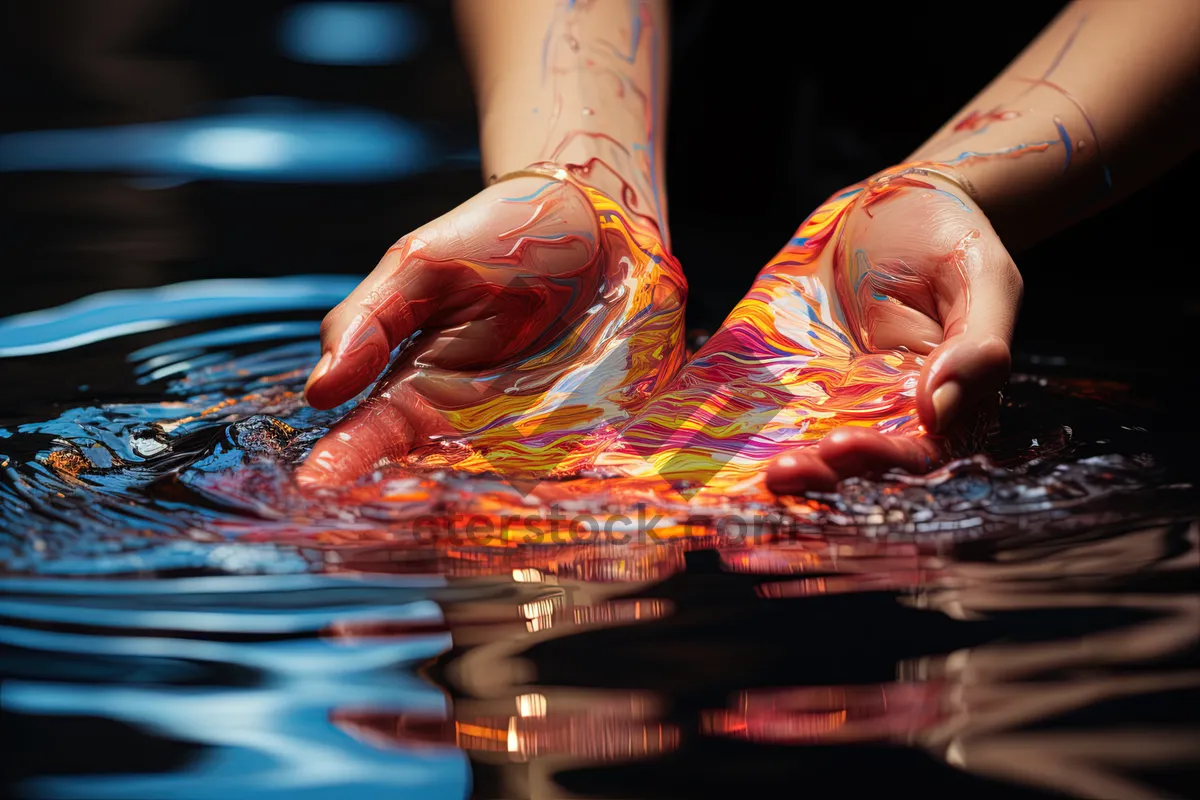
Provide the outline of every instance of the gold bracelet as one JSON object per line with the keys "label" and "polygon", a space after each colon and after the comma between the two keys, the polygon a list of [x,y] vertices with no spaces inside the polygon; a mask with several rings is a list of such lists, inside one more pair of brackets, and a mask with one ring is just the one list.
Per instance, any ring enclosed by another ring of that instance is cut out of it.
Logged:
{"label": "gold bracelet", "polygon": [[915,165],[904,171],[924,175],[940,177],[958,187],[969,197],[977,202],[978,193],[973,184],[964,176],[948,169],[922,165]]}
{"label": "gold bracelet", "polygon": [[569,183],[570,176],[566,169],[547,163],[542,164],[533,164],[523,169],[513,171],[491,179],[489,185],[512,179],[524,177],[540,177]]}

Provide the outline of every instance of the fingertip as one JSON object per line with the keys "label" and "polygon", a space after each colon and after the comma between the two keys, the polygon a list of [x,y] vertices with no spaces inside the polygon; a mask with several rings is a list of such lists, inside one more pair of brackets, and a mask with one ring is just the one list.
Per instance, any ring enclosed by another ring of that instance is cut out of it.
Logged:
{"label": "fingertip", "polygon": [[940,461],[939,443],[929,438],[887,434],[875,429],[862,427],[844,427],[836,430],[818,444],[818,451],[825,464],[841,478],[877,476],[890,470],[901,470],[914,474],[923,474]]}
{"label": "fingertip", "polygon": [[971,417],[971,412],[990,396],[1001,389],[1011,370],[1011,352],[1007,341],[999,336],[988,334],[975,338],[959,336],[947,341],[931,356],[923,372],[917,395],[917,408],[921,421],[930,432],[943,435],[951,432]]}
{"label": "fingertip", "polygon": [[1001,337],[993,334],[989,334],[981,337],[973,343],[972,359],[975,363],[975,368],[981,373],[989,373],[995,375],[1002,375],[1001,380],[1006,377],[1011,368],[1011,349],[1009,343]]}
{"label": "fingertip", "polygon": [[930,406],[932,410],[932,415],[927,426],[932,433],[940,434],[951,428],[960,409],[963,394],[961,385],[955,380],[948,380],[932,392]]}
{"label": "fingertip", "polygon": [[333,354],[327,351],[321,357],[308,377],[304,390],[304,396],[307,403],[314,408],[323,409],[333,407],[319,404],[325,399],[319,391],[314,395],[314,387],[321,383],[328,372],[333,360]]}
{"label": "fingertip", "polygon": [[883,436],[877,431],[862,427],[844,426],[835,429],[817,444],[818,452],[827,463],[844,455],[870,446]]}
{"label": "fingertip", "polygon": [[331,433],[317,443],[297,471],[295,477],[297,485],[303,490],[312,490],[346,484],[354,480],[367,471],[367,467],[357,453],[344,442],[331,438],[338,434]]}
{"label": "fingertip", "polygon": [[316,490],[334,483],[323,467],[305,461],[297,470],[295,477],[296,483],[301,490],[307,492]]}
{"label": "fingertip", "polygon": [[810,491],[830,491],[836,488],[839,477],[821,458],[812,447],[807,449],[789,451],[775,458],[768,466],[766,473],[766,482],[768,490],[777,495],[795,495]]}
{"label": "fingertip", "polygon": [[330,381],[326,380],[316,381],[306,387],[304,397],[309,406],[318,410],[326,410],[335,408],[353,397],[354,393],[348,393],[340,387],[332,385]]}
{"label": "fingertip", "polygon": [[321,374],[311,376],[305,391],[305,400],[314,408],[321,410],[334,408],[352,399],[378,379],[389,364],[389,352],[375,346],[359,348],[355,351],[339,355],[330,354],[330,361]]}
{"label": "fingertip", "polygon": [[302,491],[348,484],[373,470],[386,457],[398,457],[408,452],[414,438],[413,428],[402,411],[386,398],[374,397],[361,404],[317,442],[296,473],[295,479]]}

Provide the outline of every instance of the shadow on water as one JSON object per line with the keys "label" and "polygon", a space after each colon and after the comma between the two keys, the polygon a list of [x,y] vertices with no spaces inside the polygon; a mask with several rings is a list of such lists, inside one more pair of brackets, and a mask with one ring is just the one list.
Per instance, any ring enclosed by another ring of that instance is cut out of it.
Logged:
{"label": "shadow on water", "polygon": [[[316,318],[348,289],[347,278],[317,277],[213,281],[93,296],[66,307],[0,320],[0,356],[30,372],[96,376],[47,403],[35,391],[6,397],[0,494],[4,735],[14,790],[22,796],[121,798],[265,796],[577,797],[773,795],[798,788],[855,796],[901,782],[928,795],[1149,797],[1188,796],[1198,751],[1193,709],[1199,693],[1196,501],[1191,486],[1156,462],[1155,414],[1122,384],[1020,375],[1014,380],[989,457],[956,463],[930,477],[847,482],[838,494],[814,498],[811,514],[747,534],[737,517],[715,518],[689,538],[584,544],[515,544],[414,538],[405,501],[322,504],[295,491],[290,469],[337,414],[304,407],[298,394],[316,356]],[[446,478],[460,491],[485,479]]]}

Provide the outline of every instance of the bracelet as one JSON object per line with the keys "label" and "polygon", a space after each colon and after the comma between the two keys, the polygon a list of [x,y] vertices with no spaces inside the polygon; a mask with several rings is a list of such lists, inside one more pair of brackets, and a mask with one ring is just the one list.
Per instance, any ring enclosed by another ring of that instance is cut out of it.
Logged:
{"label": "bracelet", "polygon": [[489,181],[489,185],[491,185],[508,180],[523,177],[540,177],[569,183],[570,176],[566,169],[546,162],[533,164],[523,169],[506,173],[498,177],[493,176]]}
{"label": "bracelet", "polygon": [[977,201],[978,195],[977,190],[972,182],[960,173],[946,169],[936,167],[924,166],[913,167],[913,171],[919,174],[937,176],[953,184],[959,188],[972,199]]}
{"label": "bracelet", "polygon": [[951,183],[959,188],[974,201],[978,202],[978,191],[971,181],[959,172],[944,165],[927,162],[917,162],[909,165],[902,165],[898,171],[894,172],[887,171],[878,178],[870,178],[868,183],[896,177],[907,174],[914,174],[939,177]]}

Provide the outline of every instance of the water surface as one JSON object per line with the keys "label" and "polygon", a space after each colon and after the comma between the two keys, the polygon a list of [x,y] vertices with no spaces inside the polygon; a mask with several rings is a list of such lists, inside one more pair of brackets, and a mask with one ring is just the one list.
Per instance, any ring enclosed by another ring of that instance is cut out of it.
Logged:
{"label": "water surface", "polygon": [[[862,794],[901,785],[931,796],[1190,797],[1197,755],[1198,505],[1190,484],[1162,463],[1157,413],[1124,385],[1028,371],[1014,378],[991,451],[928,476],[848,482],[839,494],[813,497],[808,514],[702,519],[686,537],[634,536],[620,542],[520,544],[414,532],[403,486],[314,500],[295,489],[291,471],[341,410],[315,412],[299,400],[304,378],[318,356],[318,318],[354,284],[350,277],[204,281],[93,296],[62,307],[0,320],[0,363],[13,379],[0,424],[0,599],[5,747],[17,795],[31,797],[668,797]],[[435,479],[443,495],[504,490],[497,481],[442,475]]]}

